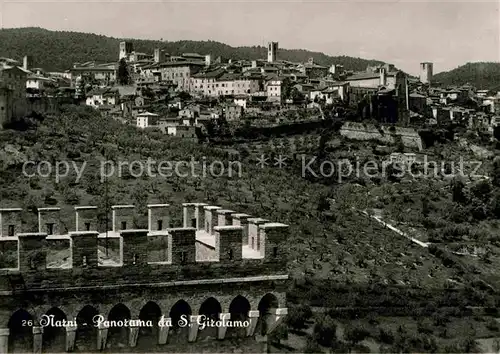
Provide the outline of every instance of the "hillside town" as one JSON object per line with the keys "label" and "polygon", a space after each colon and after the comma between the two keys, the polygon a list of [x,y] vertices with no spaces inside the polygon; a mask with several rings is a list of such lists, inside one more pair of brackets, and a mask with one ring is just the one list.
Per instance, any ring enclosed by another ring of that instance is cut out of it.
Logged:
{"label": "hillside town", "polygon": [[0,58],[0,121],[4,124],[32,112],[52,112],[64,103],[76,103],[91,106],[103,114],[144,129],[157,129],[168,135],[194,139],[210,125],[223,120],[237,125],[246,120],[250,124],[278,124],[284,121],[287,112],[303,111],[302,119],[345,118],[356,121],[370,121],[416,127],[456,124],[493,136],[493,132],[498,123],[500,93],[465,85],[457,87],[444,87],[433,80],[433,62],[420,63],[419,77],[411,76],[389,64],[368,66],[364,72],[354,72],[336,64],[328,67],[316,64],[313,58],[302,64],[279,59],[279,42],[268,42],[267,57],[260,60],[232,60],[205,54],[190,53],[174,56],[157,47],[152,54],[134,51],[133,43],[124,41],[119,44],[116,63],[81,62],[62,72],[48,72],[33,65],[36,58],[26,55],[21,62],[8,58]]}

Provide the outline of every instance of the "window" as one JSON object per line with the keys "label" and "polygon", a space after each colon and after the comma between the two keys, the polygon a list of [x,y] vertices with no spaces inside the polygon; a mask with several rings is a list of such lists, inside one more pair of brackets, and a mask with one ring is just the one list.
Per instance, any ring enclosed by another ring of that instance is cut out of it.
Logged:
{"label": "window", "polygon": [[8,236],[14,236],[14,225],[9,225],[8,228]]}
{"label": "window", "polygon": [[186,263],[187,261],[187,252],[183,252],[185,251],[181,252],[180,253],[180,262],[182,263]]}
{"label": "window", "polygon": [[278,249],[277,247],[273,247],[273,257],[276,258],[277,257]]}
{"label": "window", "polygon": [[157,220],[157,230],[162,230],[163,226],[163,220]]}
{"label": "window", "polygon": [[126,230],[126,225],[127,227],[126,221],[122,221],[121,224],[121,228],[122,230]]}
{"label": "window", "polygon": [[53,228],[54,224],[52,223],[47,223],[46,226],[46,230],[48,235],[52,235],[53,233]]}
{"label": "window", "polygon": [[85,225],[86,231],[90,231],[90,223],[86,222],[88,223],[85,223]]}

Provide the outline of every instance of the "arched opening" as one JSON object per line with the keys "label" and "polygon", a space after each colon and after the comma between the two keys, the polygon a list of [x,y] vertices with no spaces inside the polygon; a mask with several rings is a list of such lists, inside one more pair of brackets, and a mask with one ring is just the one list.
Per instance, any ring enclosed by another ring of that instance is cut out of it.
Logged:
{"label": "arched opening", "polygon": [[95,316],[98,315],[98,311],[94,307],[87,305],[82,308],[78,314],[76,319],[77,323],[77,329],[75,335],[75,344],[74,351],[85,352],[95,351],[97,348],[97,342],[98,330],[97,326],[93,321]]}
{"label": "arched opening", "polygon": [[183,300],[178,300],[171,309],[169,316],[171,318],[172,326],[169,330],[168,341],[170,343],[187,343],[189,334],[189,327],[190,317],[192,314],[191,308],[187,302]]}
{"label": "arched opening", "polygon": [[266,335],[268,331],[270,325],[274,319],[274,315],[273,310],[279,307],[279,302],[275,295],[268,293],[261,300],[258,305],[259,317],[255,333],[262,335]]}
{"label": "arched opening", "polygon": [[159,334],[159,330],[158,323],[161,317],[161,310],[159,306],[154,302],[151,301],[144,305],[140,312],[139,317],[140,322],[141,320],[141,325],[138,338],[137,347],[139,350],[143,350],[147,351],[154,347],[158,344]]}
{"label": "arched opening", "polygon": [[123,321],[127,319],[130,320],[131,316],[129,309],[125,305],[121,304],[116,304],[111,310],[108,316],[108,320],[110,321],[110,326],[108,330],[107,344],[107,348],[127,348],[129,343],[129,326],[124,325]]}
{"label": "arched opening", "polygon": [[63,311],[56,307],[52,308],[45,314],[48,316],[40,320],[43,327],[43,336],[42,347],[45,352],[53,353],[58,352],[66,352],[66,330],[64,326],[62,326],[62,322],[66,320],[66,316]]}
{"label": "arched opening", "polygon": [[18,353],[24,353],[33,351],[33,334],[32,330],[33,322],[33,317],[26,311],[22,309],[19,309],[12,315],[8,323],[9,333],[8,348],[9,352]]}
{"label": "arched opening", "polygon": [[[229,309],[230,315],[230,321],[233,322],[233,326],[236,322],[243,322],[248,320],[248,314],[251,308],[249,301],[244,297],[240,295],[234,298],[230,305]],[[246,327],[240,327],[232,326],[234,327],[228,326],[226,333],[226,337],[246,337]]]}
{"label": "arched opening", "polygon": [[200,318],[202,319],[200,320],[205,323],[205,328],[202,329],[201,323],[200,321],[200,325],[198,335],[198,339],[201,340],[208,338],[217,338],[217,328],[215,324],[210,322],[219,321],[219,316],[222,311],[220,303],[214,298],[210,297],[201,304],[198,314],[205,317]]}

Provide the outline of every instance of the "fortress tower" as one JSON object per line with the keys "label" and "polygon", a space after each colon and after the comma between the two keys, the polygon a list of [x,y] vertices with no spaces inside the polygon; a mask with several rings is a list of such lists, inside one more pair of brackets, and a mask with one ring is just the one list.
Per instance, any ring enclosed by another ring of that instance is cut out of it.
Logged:
{"label": "fortress tower", "polygon": [[133,49],[133,44],[130,42],[122,41],[124,42],[120,42],[119,60],[121,60],[123,58],[128,59],[129,55],[132,53]]}
{"label": "fortress tower", "polygon": [[32,69],[33,67],[33,57],[29,55],[25,55],[23,58],[23,69],[28,70]]}
{"label": "fortress tower", "polygon": [[161,63],[165,61],[166,61],[166,53],[163,49],[157,48],[154,51],[154,62],[157,63]]}
{"label": "fortress tower", "polygon": [[[287,238],[289,230],[287,225],[202,203],[183,203],[182,225],[171,225],[172,207],[168,204],[148,204],[148,229],[136,229],[134,223],[135,206],[131,205],[116,205],[112,207],[113,218],[112,229],[102,233],[97,232],[98,209],[94,206],[78,206],[74,208],[74,226],[66,226],[74,230],[64,235],[60,214],[65,208],[39,208],[39,232],[22,233],[23,211],[18,208],[0,209],[0,241],[4,256],[0,261],[0,352],[28,352],[115,351],[119,348],[141,346],[164,352],[174,351],[180,345],[193,346],[207,338],[221,339],[253,336],[259,342],[278,326],[286,315],[286,291],[288,287],[287,260]],[[95,322],[95,316],[100,316],[111,325]],[[219,322],[217,326],[200,326],[211,320]],[[244,326],[232,327],[227,321],[239,321]],[[50,323],[47,316],[53,316]]]}
{"label": "fortress tower", "polygon": [[270,63],[272,63],[276,61],[277,57],[278,46],[278,42],[269,42],[268,45],[268,54],[267,61]]}
{"label": "fortress tower", "polygon": [[420,64],[420,73],[419,77],[421,82],[424,84],[430,84],[432,80],[433,74],[433,63],[429,62],[424,62]]}

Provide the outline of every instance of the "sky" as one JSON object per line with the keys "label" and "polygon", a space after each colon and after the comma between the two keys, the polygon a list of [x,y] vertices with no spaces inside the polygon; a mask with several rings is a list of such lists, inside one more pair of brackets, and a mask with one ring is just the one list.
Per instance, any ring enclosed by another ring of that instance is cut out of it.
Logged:
{"label": "sky", "polygon": [[264,45],[270,41],[278,41],[280,48],[320,51],[330,55],[346,55],[389,62],[410,73],[417,75],[420,61],[434,62],[434,72],[446,71],[469,62],[482,61],[500,61],[499,14],[500,0],[478,1],[443,0],[355,1],[237,1],[170,1],[166,0],[146,1],[137,0],[133,1],[74,1],[0,0],[0,25],[4,28],[35,26],[53,30],[63,30],[95,33],[114,37],[163,40],[214,40],[234,46]]}

